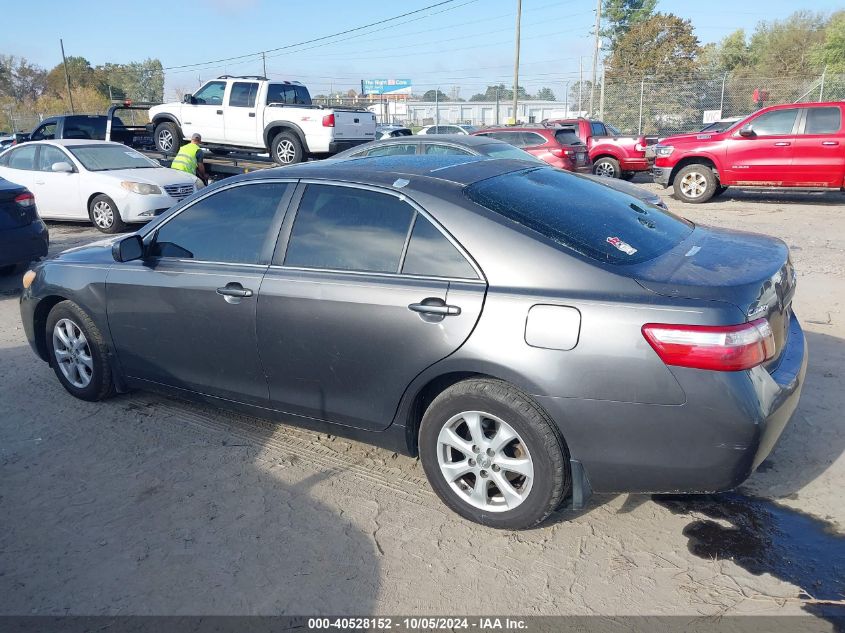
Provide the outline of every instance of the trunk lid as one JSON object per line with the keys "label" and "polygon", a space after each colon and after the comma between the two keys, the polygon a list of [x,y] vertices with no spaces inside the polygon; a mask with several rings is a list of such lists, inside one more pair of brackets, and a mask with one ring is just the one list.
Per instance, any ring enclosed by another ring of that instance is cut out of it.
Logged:
{"label": "trunk lid", "polygon": [[22,206],[15,201],[16,196],[27,192],[27,189],[18,185],[0,179],[0,230],[16,228],[30,225],[36,218],[36,209],[35,205],[29,206]]}
{"label": "trunk lid", "polygon": [[734,304],[745,316],[745,321],[767,318],[775,336],[776,356],[765,365],[769,369],[775,367],[785,345],[791,317],[791,303],[795,292],[796,278],[787,247],[782,241],[758,234],[698,226],[687,239],[667,253],[638,265],[632,274],[639,284],[649,290],[663,296],[720,301]]}
{"label": "trunk lid", "polygon": [[376,123],[374,114],[368,111],[352,110],[347,110],[340,108],[331,109],[334,114],[335,123],[334,126],[334,137],[338,140],[373,140],[375,136]]}

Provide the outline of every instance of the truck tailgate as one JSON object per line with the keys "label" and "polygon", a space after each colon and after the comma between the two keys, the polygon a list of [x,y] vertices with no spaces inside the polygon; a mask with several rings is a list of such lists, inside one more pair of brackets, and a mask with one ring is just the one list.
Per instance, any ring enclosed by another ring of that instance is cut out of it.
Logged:
{"label": "truck tailgate", "polygon": [[334,130],[334,137],[339,140],[358,140],[360,139],[371,140],[375,139],[375,128],[376,126],[375,115],[370,112],[338,109],[333,109],[335,121]]}

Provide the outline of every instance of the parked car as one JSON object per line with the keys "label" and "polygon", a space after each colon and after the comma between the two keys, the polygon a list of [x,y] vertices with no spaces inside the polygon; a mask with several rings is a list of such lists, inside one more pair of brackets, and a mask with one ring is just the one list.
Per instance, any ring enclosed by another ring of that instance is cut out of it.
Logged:
{"label": "parked car", "polygon": [[491,128],[473,133],[477,136],[503,141],[522,149],[549,164],[560,169],[581,173],[591,173],[591,166],[586,145],[570,130],[548,128],[541,126],[534,127],[513,127]]}
{"label": "parked car", "polygon": [[5,133],[0,136],[0,151],[4,150],[11,146],[23,141],[26,137],[26,135],[21,133]]}
{"label": "parked car", "polygon": [[673,186],[676,198],[689,203],[701,203],[721,194],[730,186],[773,188],[843,189],[845,185],[845,129],[843,123],[845,104],[840,102],[775,105],[762,109],[722,132],[686,134],[665,138],[656,148],[656,157],[653,172],[654,181],[666,187]]}
{"label": "parked car", "polygon": [[569,496],[577,507],[590,492],[713,491],[737,486],[765,459],[797,405],[808,361],[803,332],[791,309],[796,280],[785,243],[768,237],[698,226],[611,189],[547,166],[469,156],[387,156],[309,163],[235,177],[209,187],[133,235],[70,250],[26,272],[20,306],[25,334],[39,358],[50,363],[64,388],[79,399],[96,400],[133,388],[162,390],[419,455],[431,485],[445,503],[466,518],[499,528],[525,528],[539,523]]}
{"label": "parked car", "polygon": [[[106,140],[108,115],[61,115],[47,118],[37,125],[29,134],[23,135],[18,139],[18,143],[34,141],[68,139],[83,140]],[[124,142],[129,139],[123,137],[121,130],[124,126],[119,117],[114,117],[114,128],[111,139],[118,142]]]}
{"label": "parked car", "polygon": [[[547,164],[533,155],[508,143],[485,136],[465,135],[439,135],[435,137],[405,137],[371,142],[335,155],[334,159],[360,158],[374,156],[407,155],[419,155],[440,156],[445,155],[486,156],[490,158],[503,158],[523,160],[540,164]],[[601,177],[584,172],[581,177],[590,179],[634,197],[648,204],[666,209],[667,205],[659,195],[626,181]]]}
{"label": "parked car", "polygon": [[38,215],[34,196],[27,188],[0,178],[0,275],[10,273],[34,260],[47,255],[49,243],[48,229]]}
{"label": "parked car", "polygon": [[433,134],[462,134],[466,135],[471,134],[478,130],[476,126],[464,124],[445,124],[441,125],[425,126],[416,133],[420,135]]}
{"label": "parked car", "polygon": [[31,142],[16,146],[0,154],[0,176],[30,189],[35,194],[41,216],[46,219],[79,221],[90,220],[101,232],[112,233],[126,230],[128,223],[146,222],[194,192],[201,183],[193,176],[181,171],[165,168],[125,145],[105,141],[62,140]]}
{"label": "parked car", "polygon": [[376,127],[375,140],[408,136],[414,134],[410,128],[396,125],[382,125]]}
{"label": "parked car", "polygon": [[646,150],[649,145],[656,143],[656,138],[642,136],[625,136],[614,127],[602,121],[582,118],[544,120],[543,124],[554,128],[571,129],[587,146],[595,175],[630,180],[638,172],[644,172],[650,170],[650,164],[646,157]]}
{"label": "parked car", "polygon": [[264,77],[224,75],[203,85],[196,93],[186,95],[181,103],[168,103],[150,108],[149,115],[156,148],[163,153],[176,153],[184,139],[195,133],[201,134],[204,146],[212,150],[238,150],[262,153],[267,151],[276,163],[284,165],[300,162],[311,156],[327,156],[374,139],[376,123],[374,114],[364,109],[314,106],[307,88],[299,82],[269,80]]}

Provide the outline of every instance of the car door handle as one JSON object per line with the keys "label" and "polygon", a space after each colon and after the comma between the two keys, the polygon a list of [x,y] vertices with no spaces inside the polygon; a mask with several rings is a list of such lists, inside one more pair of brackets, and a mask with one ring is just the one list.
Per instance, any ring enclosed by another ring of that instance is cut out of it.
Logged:
{"label": "car door handle", "polygon": [[218,110],[217,109],[216,114],[221,115],[223,114],[223,110]]}
{"label": "car door handle", "polygon": [[245,288],[240,284],[236,283],[231,283],[223,287],[216,290],[217,294],[226,297],[244,298],[253,296],[253,290]]}
{"label": "car door handle", "polygon": [[38,180],[34,182],[36,183],[34,184],[41,185],[45,184],[45,181],[42,180]]}
{"label": "car door handle", "polygon": [[442,316],[449,316],[460,315],[461,311],[460,307],[452,305],[445,305],[445,303],[434,303],[430,304],[424,303],[414,303],[407,306],[410,310],[418,313]]}
{"label": "car door handle", "polygon": [[782,142],[777,142],[773,144],[776,146],[790,146],[791,144],[791,142],[781,141]]}
{"label": "car door handle", "polygon": [[252,112],[247,115],[252,118],[253,118],[257,115],[253,112]]}
{"label": "car door handle", "polygon": [[827,146],[838,146],[839,144],[839,142],[835,141],[824,141],[823,140],[822,145]]}

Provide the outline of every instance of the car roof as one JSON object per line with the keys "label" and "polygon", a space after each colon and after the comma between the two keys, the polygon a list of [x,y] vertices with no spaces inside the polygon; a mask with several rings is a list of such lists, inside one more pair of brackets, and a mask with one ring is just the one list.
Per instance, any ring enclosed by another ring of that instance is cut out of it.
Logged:
{"label": "car roof", "polygon": [[451,182],[459,186],[466,186],[476,182],[504,174],[529,169],[546,169],[542,165],[532,162],[514,159],[493,159],[483,156],[430,155],[426,156],[408,155],[351,158],[344,160],[317,161],[264,170],[258,170],[236,178],[240,180],[262,179],[269,176],[305,179],[337,180],[352,182],[391,185],[401,188],[410,185],[413,189],[413,181],[396,185],[397,180],[421,179]]}
{"label": "car roof", "polygon": [[436,135],[417,135],[377,140],[367,144],[368,147],[379,145],[416,143],[414,144],[431,143],[438,143],[447,142],[470,147],[475,146],[494,144],[498,144],[509,145],[509,144],[499,140],[481,136],[476,136],[460,134],[438,134]]}
{"label": "car roof", "polygon": [[124,146],[128,150],[133,149],[121,143],[110,141],[87,139],[44,139],[46,140],[32,141],[32,143],[44,144],[48,144],[67,147],[99,145],[110,146]]}
{"label": "car roof", "polygon": [[485,128],[478,131],[482,133],[489,132],[517,132],[521,131],[538,132],[549,132],[554,133],[557,129],[535,124],[534,126],[508,126]]}

